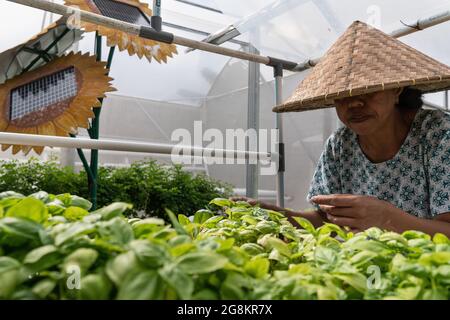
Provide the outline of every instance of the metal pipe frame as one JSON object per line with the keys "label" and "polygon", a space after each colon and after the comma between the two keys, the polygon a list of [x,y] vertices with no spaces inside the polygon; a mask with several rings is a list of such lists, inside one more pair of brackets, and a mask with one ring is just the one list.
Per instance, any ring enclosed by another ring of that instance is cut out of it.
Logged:
{"label": "metal pipe frame", "polygon": [[227,56],[272,66],[274,65],[274,60],[283,62],[283,68],[292,69],[297,65],[293,62],[249,53],[222,47],[182,37],[163,31],[158,32],[149,27],[137,25],[130,23],[107,17],[60,4],[50,2],[46,0],[6,0],[11,2],[47,11],[64,16],[76,13],[82,21],[99,25],[122,31],[134,35],[144,38],[166,43],[169,43]]}
{"label": "metal pipe frame", "polygon": [[64,148],[119,151],[143,153],[148,153],[172,155],[174,148],[184,151],[189,156],[197,156],[206,153],[212,157],[216,157],[221,154],[223,158],[245,159],[254,159],[277,162],[278,156],[276,152],[258,152],[237,150],[219,149],[206,148],[191,146],[187,146],[168,144],[147,143],[139,142],[133,142],[122,140],[94,140],[87,138],[76,138],[40,135],[0,132],[0,144],[26,145],[35,146],[44,146]]}
{"label": "metal pipe frame", "polygon": [[[284,208],[285,192],[285,157],[284,138],[283,115],[284,114],[278,113],[276,115],[276,128],[278,131],[278,151],[279,157],[277,177],[276,183],[277,197],[277,205],[282,208]],[[281,66],[279,66],[274,68],[275,86],[275,99],[276,105],[282,104],[283,96],[283,70]]]}
{"label": "metal pipe frame", "polygon": [[[82,10],[50,2],[46,0],[6,0],[8,1],[47,11],[61,15],[67,15],[77,12],[81,20],[119,30],[141,37],[167,43],[171,43],[191,48],[245,60],[273,66],[282,62],[283,69],[299,72],[315,66],[320,59],[313,59],[300,63],[239,51],[174,35],[163,31],[159,32],[151,28],[137,25],[125,22]],[[399,37],[413,33],[436,25],[450,20],[450,11],[446,11],[439,14],[417,20],[415,23],[409,24],[391,33],[392,36]]]}
{"label": "metal pipe frame", "polygon": [[[195,29],[189,27],[181,26],[180,25],[169,22],[163,21],[162,24],[163,25],[170,28],[176,29],[187,32],[204,36],[210,36],[211,34],[205,31],[203,31]],[[247,42],[234,39],[231,39],[227,41],[234,44],[240,45],[244,47],[248,47],[249,43]],[[188,53],[190,50],[185,51]]]}
{"label": "metal pipe frame", "polygon": [[[248,96],[247,119],[247,129],[258,131],[260,127],[260,76],[260,65],[254,62],[250,62],[248,68]],[[257,198],[258,195],[257,191],[259,187],[258,174],[259,168],[258,164],[246,163],[246,196],[250,198]],[[252,53],[259,53],[257,49],[250,45],[247,50]],[[247,136],[246,146],[246,150],[250,150],[250,138]],[[256,141],[256,146],[258,149],[259,141]],[[252,35],[256,37],[258,35]]]}

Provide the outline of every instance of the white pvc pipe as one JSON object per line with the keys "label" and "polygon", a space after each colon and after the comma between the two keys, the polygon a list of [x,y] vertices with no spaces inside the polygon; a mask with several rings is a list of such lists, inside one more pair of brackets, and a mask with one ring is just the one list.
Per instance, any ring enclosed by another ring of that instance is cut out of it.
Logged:
{"label": "white pvc pipe", "polygon": [[418,31],[446,22],[450,20],[450,11],[445,11],[434,15],[420,19],[415,22],[411,24],[405,24],[405,27],[400,28],[390,33],[391,36],[397,38],[411,34]]}
{"label": "white pvc pipe", "polygon": [[[0,132],[0,144],[39,146],[43,146],[67,148],[121,151],[147,153],[187,156],[195,156],[206,153],[213,157],[220,154],[225,158],[244,159],[252,159],[277,161],[277,152],[262,153],[249,151],[203,148],[199,147],[152,143],[134,142],[119,140],[98,140],[82,138],[73,138],[26,134],[8,133]],[[183,153],[173,153],[175,149]]]}

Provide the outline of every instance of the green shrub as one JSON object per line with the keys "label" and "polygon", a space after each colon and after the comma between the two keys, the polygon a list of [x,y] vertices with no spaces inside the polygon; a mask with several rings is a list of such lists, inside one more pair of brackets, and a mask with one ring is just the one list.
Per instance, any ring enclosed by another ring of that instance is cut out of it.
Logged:
{"label": "green shrub", "polygon": [[[125,168],[100,167],[98,173],[98,184],[97,207],[101,207],[111,203],[121,201],[133,204],[133,210],[128,213],[134,216],[140,215],[156,216],[166,219],[165,208],[188,215],[192,214],[199,208],[205,207],[211,199],[218,197],[227,197],[231,195],[232,190],[230,185],[217,181],[203,174],[194,175],[184,171],[181,166],[174,166],[166,167],[158,164],[154,161],[142,161]],[[87,182],[87,175],[84,170],[79,173],[75,173],[72,168],[60,168],[56,161],[41,162],[37,159],[33,158],[26,162],[12,161],[0,161],[0,192],[11,190],[27,195],[43,190],[51,194],[69,193],[79,195],[84,198],[89,198],[89,192]]]}
{"label": "green shrub", "polygon": [[57,194],[64,192],[75,194],[86,194],[79,192],[82,185],[86,183],[83,177],[78,174],[74,173],[72,168],[60,168],[56,161],[42,162],[35,158],[32,158],[26,162],[20,162],[16,160],[10,161],[0,161],[0,192],[11,190],[15,190],[20,193],[28,195],[39,191],[44,190],[50,193]]}

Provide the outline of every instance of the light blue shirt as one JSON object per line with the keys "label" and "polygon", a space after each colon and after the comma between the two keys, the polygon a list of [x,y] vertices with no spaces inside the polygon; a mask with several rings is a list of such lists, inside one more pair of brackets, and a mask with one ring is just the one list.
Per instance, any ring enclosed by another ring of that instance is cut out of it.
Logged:
{"label": "light blue shirt", "polygon": [[372,163],[361,150],[355,133],[346,127],[338,129],[327,141],[312,180],[307,198],[308,202],[313,195],[341,194],[370,195],[389,202],[404,211],[421,218],[432,218],[440,214],[450,212],[450,115],[437,110],[418,109],[408,135],[395,157],[382,163]]}

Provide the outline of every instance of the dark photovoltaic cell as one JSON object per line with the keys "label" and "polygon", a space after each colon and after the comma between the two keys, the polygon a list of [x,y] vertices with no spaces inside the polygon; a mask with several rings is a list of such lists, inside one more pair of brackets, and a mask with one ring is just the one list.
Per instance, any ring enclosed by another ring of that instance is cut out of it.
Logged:
{"label": "dark photovoltaic cell", "polygon": [[74,66],[44,77],[16,88],[11,91],[10,110],[10,120],[14,120],[19,119],[29,114],[43,109],[54,104],[76,96],[78,90],[78,86]]}
{"label": "dark photovoltaic cell", "polygon": [[94,0],[95,4],[102,14],[103,15],[112,18],[131,23],[151,27],[150,19],[137,7],[124,3],[112,0]]}

